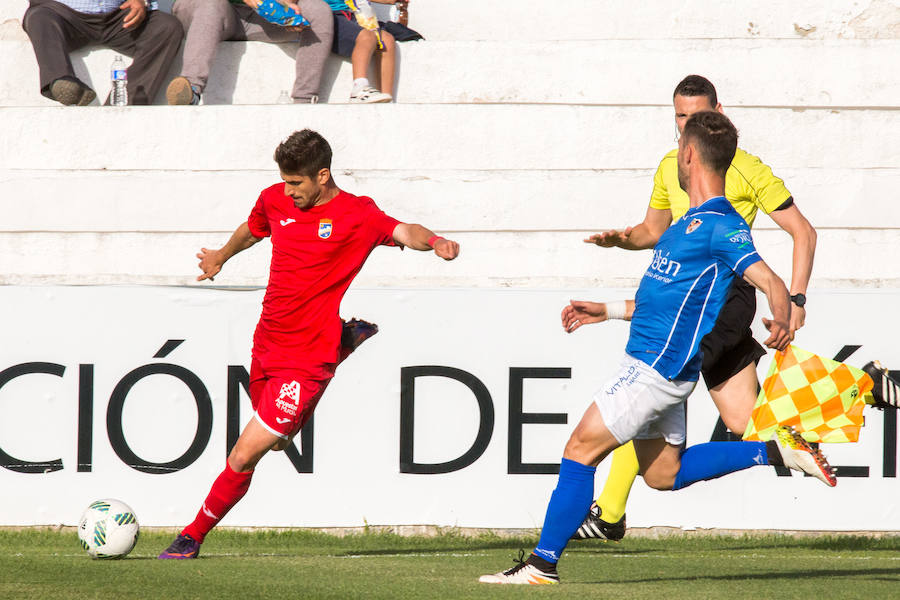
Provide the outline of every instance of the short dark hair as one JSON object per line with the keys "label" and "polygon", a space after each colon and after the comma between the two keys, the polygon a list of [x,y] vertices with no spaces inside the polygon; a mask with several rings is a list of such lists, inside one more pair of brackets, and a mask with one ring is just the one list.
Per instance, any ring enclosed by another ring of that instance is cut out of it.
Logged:
{"label": "short dark hair", "polygon": [[331,169],[332,151],[330,145],[319,133],[309,129],[304,129],[293,133],[278,146],[274,154],[274,159],[282,172],[301,175],[309,177],[313,177],[323,168]]}
{"label": "short dark hair", "polygon": [[683,144],[693,143],[700,154],[701,162],[719,174],[724,176],[732,161],[737,147],[738,132],[727,116],[715,111],[704,111],[693,114],[686,122],[682,134]]}
{"label": "short dark hair", "polygon": [[709,80],[702,76],[693,74],[695,75],[689,75],[682,80],[676,87],[673,94],[673,98],[678,95],[689,97],[704,96],[708,98],[711,106],[714,107],[718,104],[716,90],[713,84]]}

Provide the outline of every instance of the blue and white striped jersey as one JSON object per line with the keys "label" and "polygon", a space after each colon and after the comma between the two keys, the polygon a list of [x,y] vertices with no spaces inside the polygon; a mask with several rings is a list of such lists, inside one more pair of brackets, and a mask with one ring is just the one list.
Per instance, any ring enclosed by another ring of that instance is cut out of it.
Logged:
{"label": "blue and white striped jersey", "polygon": [[652,261],[642,279],[635,299],[636,303],[626,350],[628,354],[648,364],[669,380],[697,381],[702,358],[699,348],[701,340],[712,328],[735,276],[741,277],[748,266],[760,260],[754,245],[749,226],[723,196],[712,198],[697,207],[689,209],[682,218],[667,229],[656,244]]}

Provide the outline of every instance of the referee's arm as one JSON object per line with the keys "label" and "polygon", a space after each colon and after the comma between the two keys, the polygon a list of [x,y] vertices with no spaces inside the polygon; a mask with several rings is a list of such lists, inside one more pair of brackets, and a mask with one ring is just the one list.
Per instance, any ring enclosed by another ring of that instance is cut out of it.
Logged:
{"label": "referee's arm", "polygon": [[[790,295],[801,294],[805,295],[811,276],[817,240],[817,235],[814,228],[792,201],[787,207],[778,209],[768,214],[776,224],[791,236],[793,241],[792,268],[790,291]],[[804,307],[793,306],[790,325],[792,334],[804,325],[806,312]]]}
{"label": "referee's arm", "polygon": [[768,347],[782,351],[786,349],[793,338],[793,331],[789,328],[791,309],[790,297],[782,279],[763,261],[759,260],[745,269],[743,273],[743,278],[766,295],[772,316],[771,320],[763,317],[762,321],[771,334],[764,344]]}

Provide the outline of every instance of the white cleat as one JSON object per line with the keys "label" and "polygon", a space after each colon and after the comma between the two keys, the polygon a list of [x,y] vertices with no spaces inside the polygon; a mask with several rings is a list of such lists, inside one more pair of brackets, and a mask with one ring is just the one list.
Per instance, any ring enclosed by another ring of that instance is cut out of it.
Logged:
{"label": "white cleat", "polygon": [[490,575],[484,575],[479,578],[479,582],[485,583],[500,584],[537,585],[556,584],[560,584],[559,576],[554,566],[552,572],[542,570],[527,561],[522,561],[522,553],[515,566],[505,571]]}
{"label": "white cleat", "polygon": [[792,427],[778,427],[773,438],[778,446],[784,466],[812,475],[830,487],[836,486],[837,480],[833,470],[822,453],[818,449],[814,448]]}

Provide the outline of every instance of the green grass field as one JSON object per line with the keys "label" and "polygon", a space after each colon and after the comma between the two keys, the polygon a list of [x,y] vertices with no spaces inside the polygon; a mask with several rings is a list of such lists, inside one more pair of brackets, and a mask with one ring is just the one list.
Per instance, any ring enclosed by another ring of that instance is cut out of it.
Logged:
{"label": "green grass field", "polygon": [[0,530],[0,598],[72,599],[77,598],[507,598],[519,597],[596,598],[807,598],[900,598],[900,537],[875,539],[858,537],[705,537],[627,538],[620,543],[580,542],[569,546],[560,567],[562,586],[493,586],[477,583],[477,576],[509,567],[519,548],[531,549],[537,538],[464,537],[452,534],[430,537],[404,537],[381,533],[338,537],[307,531],[213,532],[204,546],[201,559],[190,561],[158,561],[154,557],[171,542],[171,533],[143,532],[136,548],[127,558],[117,561],[92,561],[80,548],[74,530]]}

